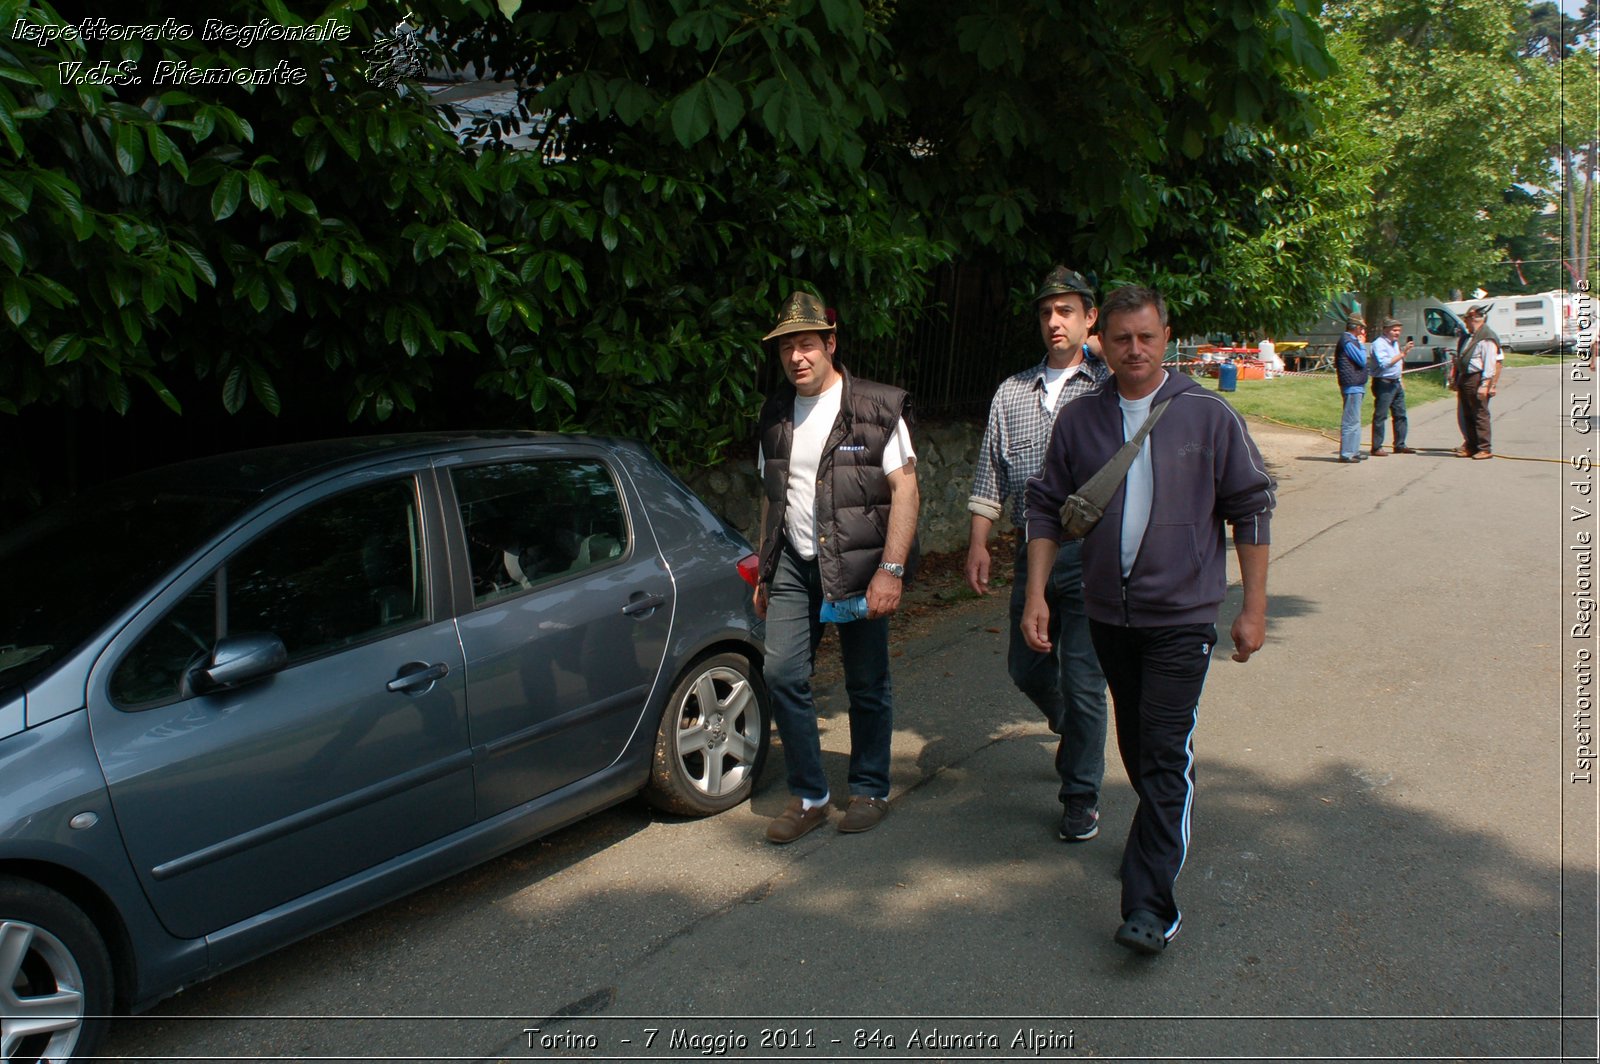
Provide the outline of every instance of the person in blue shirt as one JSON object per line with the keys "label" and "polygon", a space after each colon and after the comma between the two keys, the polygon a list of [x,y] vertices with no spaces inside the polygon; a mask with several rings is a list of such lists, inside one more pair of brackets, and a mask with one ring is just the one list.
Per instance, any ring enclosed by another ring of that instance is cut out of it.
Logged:
{"label": "person in blue shirt", "polygon": [[1373,343],[1373,360],[1376,366],[1372,379],[1374,402],[1371,442],[1371,456],[1385,456],[1385,421],[1392,419],[1394,434],[1393,454],[1417,453],[1407,443],[1408,422],[1402,374],[1405,356],[1414,348],[1414,342],[1408,338],[1403,347],[1398,343],[1403,323],[1391,316],[1382,322],[1379,336]]}
{"label": "person in blue shirt", "polygon": [[1339,387],[1343,395],[1343,406],[1339,462],[1348,464],[1360,461],[1366,457],[1360,453],[1361,407],[1368,379],[1366,344],[1366,322],[1358,317],[1349,317],[1346,322],[1346,330],[1338,343],[1335,358],[1335,365]]}

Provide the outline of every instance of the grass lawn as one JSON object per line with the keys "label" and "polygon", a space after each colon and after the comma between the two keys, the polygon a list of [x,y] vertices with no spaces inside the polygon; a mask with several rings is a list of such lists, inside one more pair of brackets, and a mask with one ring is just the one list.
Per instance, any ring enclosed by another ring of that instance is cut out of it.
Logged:
{"label": "grass lawn", "polygon": [[[1342,398],[1332,373],[1315,376],[1292,376],[1263,381],[1256,380],[1238,381],[1236,392],[1224,394],[1231,405],[1242,414],[1262,417],[1288,424],[1337,434],[1342,412]],[[1413,407],[1452,395],[1444,384],[1444,373],[1442,369],[1408,373],[1405,378],[1406,406]],[[1550,365],[1557,360],[1547,356],[1511,354],[1506,359],[1507,366]],[[1195,377],[1205,387],[1216,392],[1218,382],[1213,377]],[[1364,421],[1370,418],[1370,403],[1363,409]]]}

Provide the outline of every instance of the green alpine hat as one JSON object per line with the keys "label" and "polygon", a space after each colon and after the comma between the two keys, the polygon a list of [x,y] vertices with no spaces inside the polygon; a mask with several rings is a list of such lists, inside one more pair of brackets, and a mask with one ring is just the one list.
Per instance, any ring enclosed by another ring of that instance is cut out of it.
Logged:
{"label": "green alpine hat", "polygon": [[1081,274],[1062,265],[1057,265],[1047,274],[1034,298],[1035,303],[1052,296],[1064,294],[1078,294],[1086,298],[1091,306],[1096,302],[1093,288]]}
{"label": "green alpine hat", "polygon": [[803,291],[794,291],[781,308],[777,323],[771,332],[762,338],[765,342],[790,333],[813,331],[818,332],[832,332],[836,327],[827,319],[825,306],[818,297]]}

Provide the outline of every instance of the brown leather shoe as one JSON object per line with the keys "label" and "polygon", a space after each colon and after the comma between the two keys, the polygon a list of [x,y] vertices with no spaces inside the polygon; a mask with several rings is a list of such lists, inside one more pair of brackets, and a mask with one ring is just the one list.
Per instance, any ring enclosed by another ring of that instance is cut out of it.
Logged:
{"label": "brown leather shoe", "polygon": [[1472,453],[1468,448],[1463,445],[1454,449],[1451,453],[1456,456],[1463,457],[1471,457]]}
{"label": "brown leather shoe", "polygon": [[1415,449],[1408,446],[1397,446],[1393,449],[1393,453],[1398,454],[1414,454],[1418,453]]}
{"label": "brown leather shoe", "polygon": [[1382,448],[1375,448],[1370,451],[1371,456],[1376,457],[1386,456],[1390,453]]}
{"label": "brown leather shoe", "polygon": [[806,810],[802,798],[791,797],[783,813],[771,821],[766,830],[767,840],[775,844],[787,844],[797,840],[827,821],[828,817],[828,808],[826,804]]}
{"label": "brown leather shoe", "polygon": [[1484,450],[1472,455],[1472,458],[1476,460],[1484,460],[1493,458],[1494,456],[1491,451]]}
{"label": "brown leather shoe", "polygon": [[838,830],[842,833],[856,833],[870,830],[878,825],[889,812],[888,799],[858,795],[851,797],[850,803],[845,815],[840,822]]}

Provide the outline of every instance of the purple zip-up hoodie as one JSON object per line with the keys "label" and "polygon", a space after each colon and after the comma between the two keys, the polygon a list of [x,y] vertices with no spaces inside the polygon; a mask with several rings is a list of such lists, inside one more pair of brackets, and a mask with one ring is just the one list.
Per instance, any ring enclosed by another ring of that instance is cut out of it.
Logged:
{"label": "purple zip-up hoodie", "polygon": [[[1226,548],[1223,523],[1232,524],[1235,544],[1269,544],[1276,485],[1240,417],[1224,400],[1181,375],[1169,372],[1153,401],[1173,401],[1145,441],[1151,457],[1153,492],[1149,523],[1126,583],[1121,576],[1120,540],[1125,486],[1119,485],[1099,522],[1083,542],[1083,587],[1087,615],[1105,623],[1139,628],[1215,622],[1226,590]],[[1103,389],[1072,402],[1056,420],[1043,467],[1026,485],[1026,536],[1061,540],[1060,508],[1065,499],[1110,460],[1124,441],[1119,400],[1114,377]]]}

